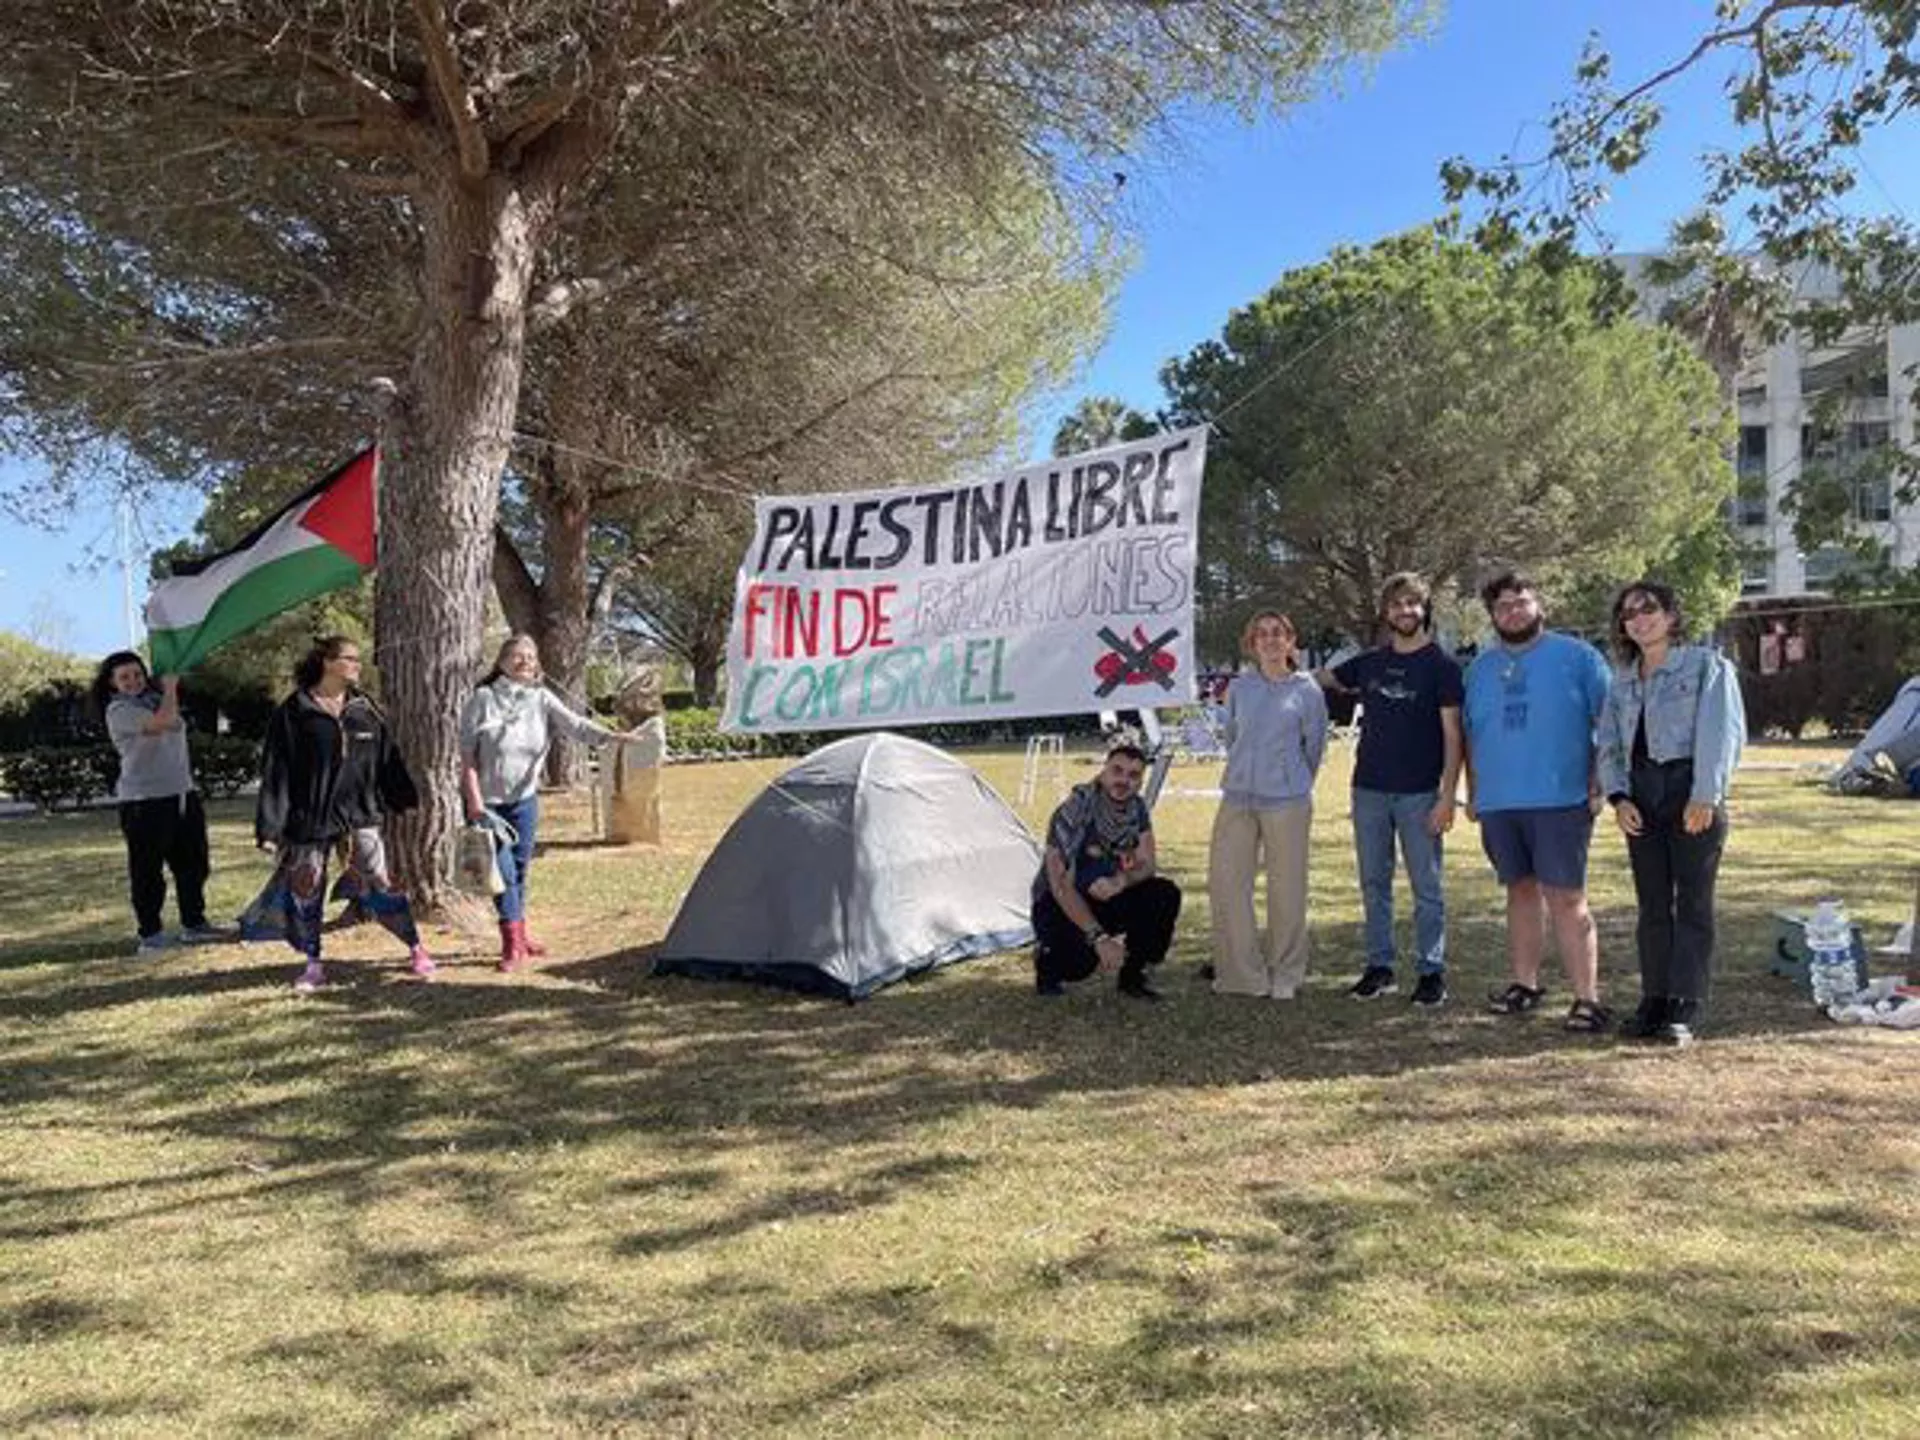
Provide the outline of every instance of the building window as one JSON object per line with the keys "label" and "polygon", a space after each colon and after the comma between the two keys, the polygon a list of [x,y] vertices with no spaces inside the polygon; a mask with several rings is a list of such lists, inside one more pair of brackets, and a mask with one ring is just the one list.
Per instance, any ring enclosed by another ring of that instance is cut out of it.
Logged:
{"label": "building window", "polygon": [[1868,523],[1885,523],[1891,521],[1893,508],[1892,485],[1890,477],[1883,475],[1877,477],[1867,476],[1858,478],[1851,484],[1853,517],[1858,521]]}
{"label": "building window", "polygon": [[1771,588],[1771,558],[1766,552],[1750,552],[1742,558],[1741,595],[1748,596],[1768,593]]}
{"label": "building window", "polygon": [[1827,587],[1857,567],[1860,557],[1844,546],[1827,545],[1805,555],[1803,572],[1805,585],[1810,588]]}
{"label": "building window", "polygon": [[1885,343],[1876,342],[1843,350],[1838,353],[1803,365],[1800,372],[1801,396],[1810,399],[1821,396],[1838,395],[1857,400],[1888,398],[1890,390]]}
{"label": "building window", "polygon": [[1761,526],[1768,522],[1768,506],[1767,427],[1760,425],[1741,426],[1736,465],[1737,490],[1728,510],[1730,520],[1738,526]]}
{"label": "building window", "polygon": [[1737,392],[1737,402],[1742,406],[1760,407],[1767,403],[1767,391],[1764,383],[1740,386]]}

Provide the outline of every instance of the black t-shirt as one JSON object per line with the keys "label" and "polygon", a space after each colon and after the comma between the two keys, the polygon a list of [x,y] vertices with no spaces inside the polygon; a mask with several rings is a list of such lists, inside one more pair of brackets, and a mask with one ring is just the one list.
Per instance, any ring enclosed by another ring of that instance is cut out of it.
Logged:
{"label": "black t-shirt", "polygon": [[1356,787],[1392,793],[1422,793],[1437,788],[1444,766],[1444,742],[1439,713],[1443,707],[1461,707],[1463,700],[1462,670],[1456,662],[1431,642],[1417,651],[1401,653],[1388,646],[1364,652],[1333,668],[1333,674],[1343,687],[1360,692],[1362,706],[1360,747],[1352,781]]}

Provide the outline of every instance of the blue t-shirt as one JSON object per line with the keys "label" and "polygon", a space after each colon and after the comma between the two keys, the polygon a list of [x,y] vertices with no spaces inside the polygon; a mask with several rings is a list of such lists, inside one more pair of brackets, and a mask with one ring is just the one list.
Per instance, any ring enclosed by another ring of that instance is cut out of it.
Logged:
{"label": "blue t-shirt", "polygon": [[1344,689],[1359,692],[1362,705],[1359,748],[1352,783],[1359,788],[1402,795],[1436,790],[1444,770],[1444,737],[1440,719],[1441,708],[1459,708],[1463,702],[1463,680],[1459,664],[1431,642],[1416,651],[1401,653],[1388,646],[1366,651],[1334,667],[1332,673]]}
{"label": "blue t-shirt", "polygon": [[1463,719],[1472,765],[1476,808],[1480,812],[1570,807],[1587,801],[1592,770],[1595,724],[1610,687],[1610,672],[1600,652],[1582,640],[1549,631],[1528,648],[1515,652],[1496,642],[1474,660],[1466,672]]}

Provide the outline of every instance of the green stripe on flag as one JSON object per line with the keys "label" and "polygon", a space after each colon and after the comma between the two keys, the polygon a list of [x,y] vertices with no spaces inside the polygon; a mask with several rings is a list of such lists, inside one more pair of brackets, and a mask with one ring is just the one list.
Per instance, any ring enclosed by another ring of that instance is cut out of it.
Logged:
{"label": "green stripe on flag", "polygon": [[149,632],[154,673],[183,673],[218,646],[301,601],[357,581],[364,569],[341,550],[325,544],[313,545],[251,569],[220,594],[201,621],[195,626]]}

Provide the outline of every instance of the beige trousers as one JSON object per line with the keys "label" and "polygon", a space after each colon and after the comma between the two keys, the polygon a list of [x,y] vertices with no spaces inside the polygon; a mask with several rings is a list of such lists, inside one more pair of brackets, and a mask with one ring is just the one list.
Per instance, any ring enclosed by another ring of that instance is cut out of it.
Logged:
{"label": "beige trousers", "polygon": [[[1208,884],[1215,965],[1215,993],[1291,998],[1305,977],[1309,960],[1307,918],[1308,853],[1312,806],[1305,803],[1278,810],[1257,811],[1223,801],[1216,815],[1210,847]],[[1254,882],[1263,851],[1267,878],[1267,923],[1263,946],[1255,923]]]}

